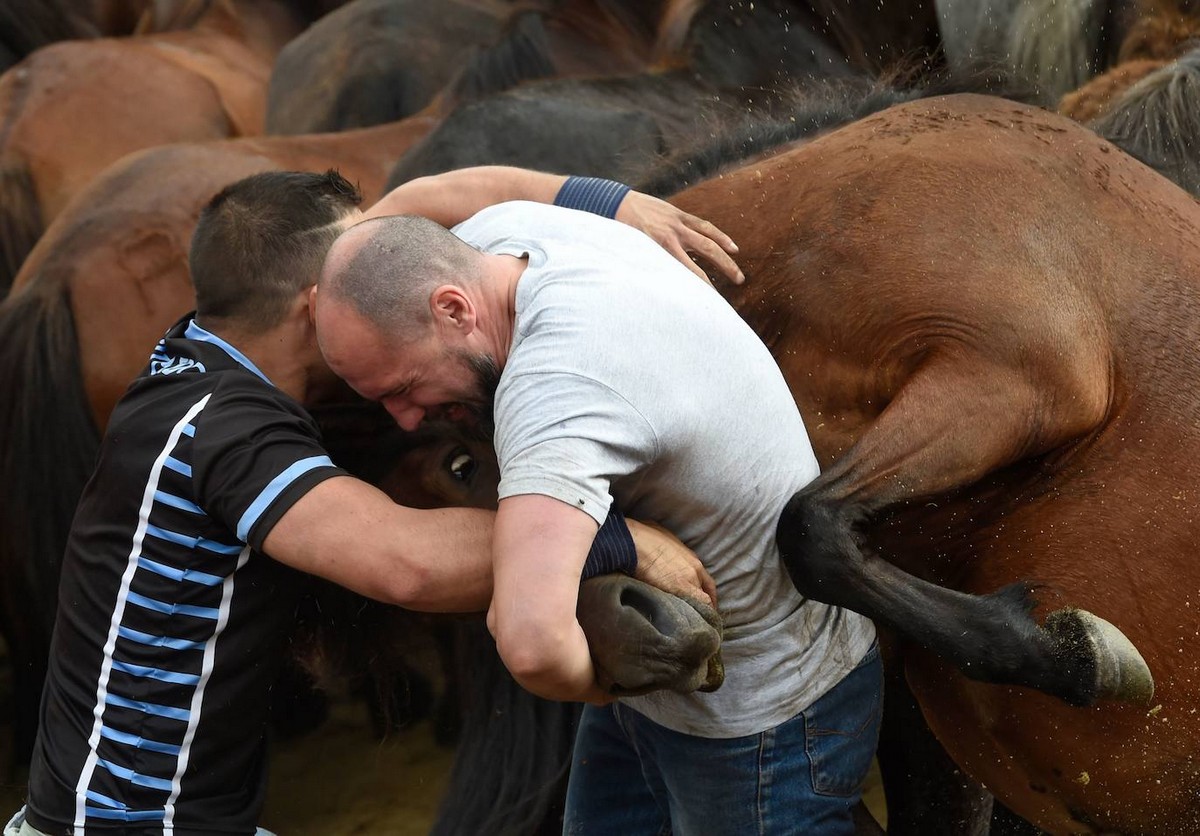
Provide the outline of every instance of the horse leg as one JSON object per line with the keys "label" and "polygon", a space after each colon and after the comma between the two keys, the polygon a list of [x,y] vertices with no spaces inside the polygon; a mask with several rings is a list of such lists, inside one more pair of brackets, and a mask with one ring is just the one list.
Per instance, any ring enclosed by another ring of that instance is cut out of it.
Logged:
{"label": "horse leg", "polygon": [[991,795],[956,766],[930,730],[906,679],[903,656],[881,640],[885,671],[884,708],[877,754],[886,798],[888,833],[893,836],[988,836],[993,806]]}
{"label": "horse leg", "polygon": [[1101,698],[1146,702],[1153,694],[1152,678],[1138,651],[1113,625],[1083,610],[1061,610],[1051,614],[1040,628],[1031,615],[1034,604],[1030,586],[1018,583],[987,595],[962,594],[913,577],[864,548],[857,528],[874,514],[893,506],[941,494],[972,484],[999,468],[1061,447],[1095,429],[1104,420],[1104,403],[1095,408],[1087,384],[1060,379],[1032,380],[1029,372],[969,356],[933,358],[916,372],[876,420],[838,462],[788,501],[776,532],[781,554],[794,584],[803,595],[862,613],[951,661],[971,679],[1032,687],[1076,705],[1088,705]]}

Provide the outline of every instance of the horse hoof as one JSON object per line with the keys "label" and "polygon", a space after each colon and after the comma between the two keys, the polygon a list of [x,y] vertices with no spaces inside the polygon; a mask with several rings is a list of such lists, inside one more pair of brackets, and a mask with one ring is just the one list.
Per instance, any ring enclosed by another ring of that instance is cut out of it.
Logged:
{"label": "horse hoof", "polygon": [[1075,653],[1086,652],[1094,666],[1094,689],[1091,699],[1104,699],[1148,705],[1154,694],[1153,677],[1141,654],[1130,640],[1113,624],[1085,610],[1067,609],[1052,613],[1046,620],[1045,629],[1050,633],[1063,638],[1068,646],[1073,646]]}

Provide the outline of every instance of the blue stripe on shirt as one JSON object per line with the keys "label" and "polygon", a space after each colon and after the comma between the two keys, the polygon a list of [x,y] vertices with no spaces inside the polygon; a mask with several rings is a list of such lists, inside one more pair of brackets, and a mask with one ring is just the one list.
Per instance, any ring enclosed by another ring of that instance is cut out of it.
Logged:
{"label": "blue stripe on shirt", "polygon": [[[181,746],[150,740],[111,728],[107,726],[101,726],[101,735],[107,739],[140,749],[176,756],[181,752]],[[101,797],[92,799],[104,803],[108,803]],[[121,806],[118,802],[115,806]]]}
{"label": "blue stripe on shirt", "polygon": [[112,668],[134,676],[177,684],[193,686],[200,683],[200,675],[186,674],[122,662],[114,659],[112,663]]}
{"label": "blue stripe on shirt", "polygon": [[124,638],[146,646],[159,647],[175,650],[199,650],[205,647],[206,642],[159,636],[145,633],[123,626],[118,626],[118,635]]}
{"label": "blue stripe on shirt", "polygon": [[291,484],[302,475],[316,468],[334,465],[328,456],[314,456],[297,461],[274,478],[260,493],[247,509],[237,524],[236,535],[244,542],[248,541],[249,534],[260,517],[275,499]]}
{"label": "blue stripe on shirt", "polygon": [[156,612],[171,615],[184,615],[215,620],[219,618],[220,613],[218,608],[206,607],[182,604],[170,604],[130,591],[127,597],[128,602]]}
{"label": "blue stripe on shirt", "polygon": [[180,569],[172,567],[150,560],[143,556],[139,556],[138,561],[139,567],[164,577],[177,581],[186,581],[208,586],[218,586],[225,580],[219,576],[191,569]]}
{"label": "blue stripe on shirt", "polygon": [[128,699],[115,694],[108,693],[105,700],[107,704],[130,709],[153,715],[186,722],[190,720],[190,710]]}
{"label": "blue stripe on shirt", "polygon": [[117,777],[122,778],[138,786],[167,791],[172,791],[172,784],[170,780],[147,776],[124,767],[112,763],[102,758],[98,758],[96,762]]}

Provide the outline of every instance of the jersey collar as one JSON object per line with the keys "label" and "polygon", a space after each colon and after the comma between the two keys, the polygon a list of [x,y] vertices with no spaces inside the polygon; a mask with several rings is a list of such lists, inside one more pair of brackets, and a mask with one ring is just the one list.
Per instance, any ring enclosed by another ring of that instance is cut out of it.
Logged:
{"label": "jersey collar", "polygon": [[201,327],[192,319],[188,324],[183,336],[187,339],[211,344],[221,349],[239,364],[257,376],[270,385],[274,385],[253,362],[231,344]]}

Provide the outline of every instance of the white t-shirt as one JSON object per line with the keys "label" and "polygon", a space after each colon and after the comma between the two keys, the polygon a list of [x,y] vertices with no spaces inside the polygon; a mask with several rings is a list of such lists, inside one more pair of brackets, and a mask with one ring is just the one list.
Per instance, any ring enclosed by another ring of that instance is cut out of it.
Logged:
{"label": "white t-shirt", "polygon": [[657,723],[680,732],[711,738],[739,737],[772,728],[806,708],[857,665],[875,637],[873,623],[858,614],[802,598],[789,580],[775,544],[775,525],[786,501],[820,472],[803,423],[780,371],[762,342],[721,297],[645,235],[621,223],[574,210],[517,201],[487,208],[453,230],[460,238],[487,253],[529,257],[517,287],[514,338],[495,399],[495,443],[501,470],[499,497],[540,493],[578,507],[602,524],[613,497],[628,516],[662,523],[695,551],[715,580],[726,625],[723,647],[726,683],[711,694],[662,692],[622,700]]}

